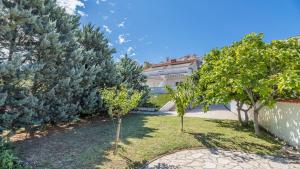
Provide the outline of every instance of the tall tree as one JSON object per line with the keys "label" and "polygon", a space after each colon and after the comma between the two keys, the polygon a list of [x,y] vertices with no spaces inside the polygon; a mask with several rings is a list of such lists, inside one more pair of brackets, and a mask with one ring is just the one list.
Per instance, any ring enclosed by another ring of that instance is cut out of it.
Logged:
{"label": "tall tree", "polygon": [[29,0],[19,1],[15,1],[1,0],[0,3],[0,93],[1,97],[0,102],[0,129],[11,129],[13,130],[22,127],[28,129],[34,124],[38,124],[37,113],[35,110],[38,101],[36,97],[33,96],[30,90],[31,82],[34,74],[38,69],[38,65],[32,62],[33,59],[32,54],[34,48],[30,45],[35,43],[35,37],[36,33],[34,30],[40,27],[36,21],[36,16],[31,12],[35,9],[27,6],[34,1]]}
{"label": "tall tree", "polygon": [[[117,84],[117,77],[116,66],[113,60],[112,54],[115,53],[115,49],[109,47],[109,41],[105,37],[103,33],[101,32],[99,27],[95,27],[91,24],[83,26],[83,27],[78,34],[78,40],[82,47],[83,46],[84,50],[90,52],[95,53],[89,57],[85,57],[84,61],[86,69],[96,68],[97,71],[96,76],[92,83],[87,83],[92,85],[84,91],[84,95],[81,99],[82,113],[85,114],[90,114],[95,112],[96,108],[104,108],[100,99],[98,98],[99,94],[97,93],[99,88],[111,87]],[[83,84],[86,86],[86,83]]]}
{"label": "tall tree", "polygon": [[129,91],[133,91],[136,90],[143,93],[143,95],[140,101],[139,105],[146,103],[149,98],[149,91],[150,91],[147,85],[146,84],[146,77],[143,73],[143,66],[142,66],[136,61],[131,58],[130,59],[126,53],[125,56],[120,59],[120,60],[117,64],[117,68],[119,83],[121,83],[125,85],[128,89]]}

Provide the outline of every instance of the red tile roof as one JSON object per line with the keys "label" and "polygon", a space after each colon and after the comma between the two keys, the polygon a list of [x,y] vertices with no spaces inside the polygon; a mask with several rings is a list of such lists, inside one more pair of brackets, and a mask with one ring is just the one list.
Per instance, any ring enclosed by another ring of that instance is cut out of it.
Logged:
{"label": "red tile roof", "polygon": [[196,59],[192,59],[181,61],[176,61],[178,60],[174,61],[171,61],[173,60],[164,63],[156,64],[152,64],[147,68],[145,69],[153,68],[162,67],[172,65],[177,65],[181,64],[192,63],[196,62],[197,59],[195,58]]}

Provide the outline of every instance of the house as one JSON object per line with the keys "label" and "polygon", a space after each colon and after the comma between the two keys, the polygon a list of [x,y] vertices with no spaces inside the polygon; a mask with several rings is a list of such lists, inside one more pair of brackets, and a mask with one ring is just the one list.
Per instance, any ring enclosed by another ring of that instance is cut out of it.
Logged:
{"label": "house", "polygon": [[147,80],[146,84],[151,88],[152,93],[165,93],[165,86],[168,85],[174,88],[181,82],[186,79],[186,77],[191,75],[195,70],[197,70],[202,63],[202,60],[196,55],[188,55],[186,56],[175,59],[166,59],[166,61],[156,64],[146,62],[145,61],[143,74],[147,76]]}

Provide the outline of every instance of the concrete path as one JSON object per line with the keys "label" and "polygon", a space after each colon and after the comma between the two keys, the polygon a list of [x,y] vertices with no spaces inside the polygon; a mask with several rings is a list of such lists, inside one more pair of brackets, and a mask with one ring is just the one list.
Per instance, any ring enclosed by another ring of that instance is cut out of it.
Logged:
{"label": "concrete path", "polygon": [[[210,111],[206,112],[201,111],[201,107],[197,107],[191,110],[188,110],[185,116],[186,117],[198,117],[202,118],[219,119],[225,119],[234,120],[238,120],[237,115],[237,114],[227,110],[223,105],[215,105],[210,107]],[[169,111],[167,112],[134,112],[137,113],[143,114],[160,115],[168,115],[177,116],[177,112],[175,111]]]}
{"label": "concrete path", "polygon": [[300,169],[300,161],[286,158],[276,157],[265,155],[249,154],[241,152],[237,152],[221,150],[211,149],[199,149],[197,150],[186,150],[178,152],[168,155],[162,157],[150,163],[145,169]]}

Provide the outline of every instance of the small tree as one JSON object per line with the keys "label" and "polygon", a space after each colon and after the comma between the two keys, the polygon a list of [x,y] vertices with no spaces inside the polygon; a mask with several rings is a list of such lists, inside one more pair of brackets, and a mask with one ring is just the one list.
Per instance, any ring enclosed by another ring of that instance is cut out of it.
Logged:
{"label": "small tree", "polygon": [[118,90],[117,88],[103,89],[101,94],[102,98],[109,108],[109,113],[112,117],[116,117],[118,122],[117,124],[115,140],[115,143],[114,148],[115,146],[114,154],[116,154],[118,149],[118,145],[120,134],[122,120],[122,116],[123,116],[129,113],[129,111],[130,111],[137,106],[142,95],[139,91],[134,91],[129,93],[127,89],[124,85],[120,85],[122,86]]}
{"label": "small tree", "polygon": [[181,119],[181,132],[183,132],[183,118],[186,112],[186,110],[189,106],[191,103],[193,96],[193,92],[189,89],[191,89],[191,86],[187,85],[189,84],[187,80],[186,82],[179,84],[176,89],[171,88],[170,86],[166,86],[167,91],[170,93],[172,99],[175,103],[176,107],[176,110],[178,115]]}

